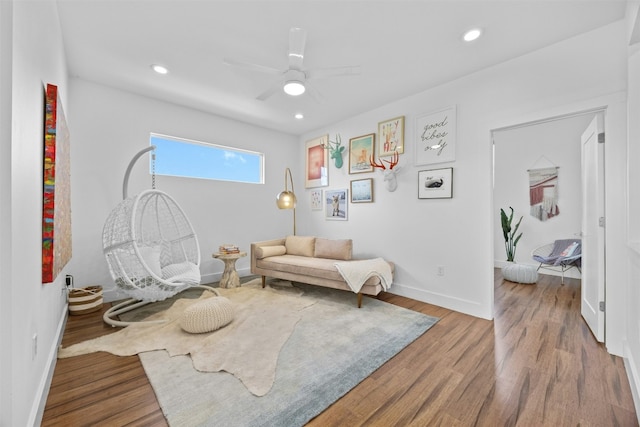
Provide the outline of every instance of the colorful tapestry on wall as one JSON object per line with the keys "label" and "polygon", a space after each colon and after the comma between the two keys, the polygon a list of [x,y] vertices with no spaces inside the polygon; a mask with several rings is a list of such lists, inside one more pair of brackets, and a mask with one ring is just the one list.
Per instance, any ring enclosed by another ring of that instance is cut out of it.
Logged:
{"label": "colorful tapestry on wall", "polygon": [[48,283],[53,282],[62,269],[70,261],[72,252],[71,231],[70,174],[70,150],[69,133],[61,103],[58,95],[57,86],[47,84],[45,102],[44,151],[43,156],[43,209],[42,232],[42,283]]}
{"label": "colorful tapestry on wall", "polygon": [[531,215],[541,221],[545,221],[560,214],[558,203],[558,167],[549,167],[551,168],[535,169],[529,170],[530,194],[530,211]]}

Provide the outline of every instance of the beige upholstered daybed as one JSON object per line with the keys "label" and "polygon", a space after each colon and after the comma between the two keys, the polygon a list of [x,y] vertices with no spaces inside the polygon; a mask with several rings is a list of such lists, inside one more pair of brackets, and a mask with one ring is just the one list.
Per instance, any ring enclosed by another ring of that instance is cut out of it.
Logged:
{"label": "beige upholstered daybed", "polygon": [[357,306],[361,307],[363,295],[377,295],[391,286],[393,279],[394,264],[379,258],[360,260],[352,259],[352,239],[328,239],[310,236],[288,236],[283,238],[251,243],[251,274],[262,275],[262,284],[264,288],[266,277],[270,277],[349,291],[357,293]]}

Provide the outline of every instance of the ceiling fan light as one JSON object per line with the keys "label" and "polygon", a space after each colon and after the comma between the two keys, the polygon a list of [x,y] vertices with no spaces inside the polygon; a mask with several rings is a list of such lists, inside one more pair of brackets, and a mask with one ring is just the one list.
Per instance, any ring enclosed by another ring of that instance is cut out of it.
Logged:
{"label": "ceiling fan light", "polygon": [[290,81],[286,81],[283,87],[285,93],[291,96],[298,96],[304,93],[306,89],[304,85],[301,81],[293,80],[288,80]]}
{"label": "ceiling fan light", "polygon": [[165,67],[161,65],[157,64],[152,64],[151,67],[156,73],[161,74],[163,75],[168,74],[168,69]]}
{"label": "ceiling fan light", "polygon": [[464,41],[469,42],[473,41],[477,39],[481,36],[482,32],[483,31],[479,28],[474,28],[464,33],[463,37]]}

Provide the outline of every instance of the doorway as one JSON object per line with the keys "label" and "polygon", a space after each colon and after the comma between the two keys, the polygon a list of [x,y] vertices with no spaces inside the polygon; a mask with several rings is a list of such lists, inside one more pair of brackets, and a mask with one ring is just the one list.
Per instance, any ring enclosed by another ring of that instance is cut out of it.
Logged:
{"label": "doorway", "polygon": [[[494,261],[494,267],[500,268],[506,265],[506,257],[499,215],[501,207],[509,213],[509,206],[514,208],[514,225],[521,216],[522,220],[519,231],[523,233],[517,248],[515,262],[537,267],[538,263],[532,259],[531,252],[541,246],[559,239],[581,238],[583,217],[582,172],[582,145],[581,138],[584,132],[596,116],[603,116],[603,109],[598,109],[495,129],[491,132],[494,154],[493,169]],[[533,214],[530,204],[529,191],[529,171],[545,168],[557,168],[558,177],[556,190],[557,215],[541,219]],[[565,277],[581,278],[580,272],[575,268],[565,272]],[[546,270],[543,274],[557,274]],[[604,263],[603,254],[600,261]]]}

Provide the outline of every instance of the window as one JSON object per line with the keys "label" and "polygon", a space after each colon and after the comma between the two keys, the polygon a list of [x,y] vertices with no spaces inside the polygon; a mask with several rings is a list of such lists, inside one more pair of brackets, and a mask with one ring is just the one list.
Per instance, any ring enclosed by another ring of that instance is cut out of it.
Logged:
{"label": "window", "polygon": [[155,134],[151,134],[150,141],[151,145],[155,145],[155,173],[160,175],[184,177],[263,184],[264,180],[264,155],[260,153],[212,144]]}

